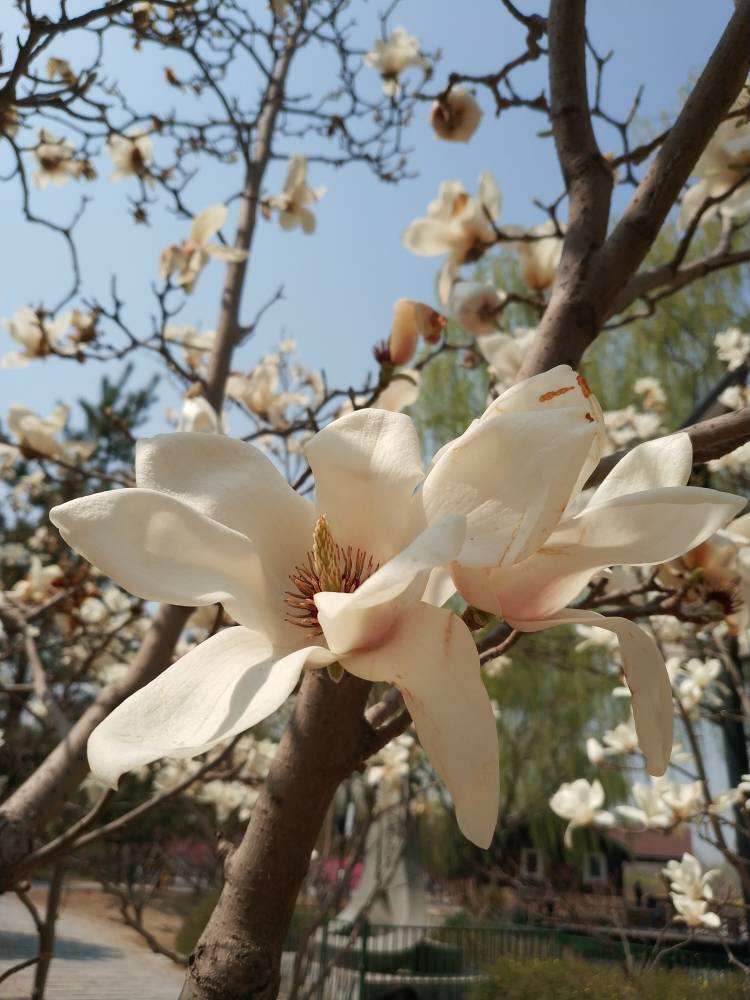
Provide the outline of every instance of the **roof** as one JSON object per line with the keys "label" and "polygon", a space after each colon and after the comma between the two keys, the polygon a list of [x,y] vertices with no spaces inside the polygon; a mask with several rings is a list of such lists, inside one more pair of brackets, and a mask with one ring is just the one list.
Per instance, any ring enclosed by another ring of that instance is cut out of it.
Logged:
{"label": "roof", "polygon": [[692,840],[690,830],[683,826],[674,831],[666,832],[648,830],[644,831],[606,831],[604,836],[624,847],[635,859],[663,861],[681,858],[682,854],[691,850]]}

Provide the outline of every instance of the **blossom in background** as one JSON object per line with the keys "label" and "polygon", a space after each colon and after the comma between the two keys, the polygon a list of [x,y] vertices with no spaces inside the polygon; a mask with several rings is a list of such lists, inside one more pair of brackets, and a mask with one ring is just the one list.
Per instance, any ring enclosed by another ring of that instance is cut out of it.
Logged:
{"label": "blossom in background", "polygon": [[750,464],[750,442],[747,442],[734,450],[724,455],[719,458],[710,460],[706,463],[709,470],[713,472],[726,471],[734,475],[744,474]]}
{"label": "blossom in background", "polygon": [[[461,830],[480,847],[489,845],[496,825],[499,796],[497,729],[470,630],[452,611],[422,601],[434,570],[453,562],[465,545],[467,517],[459,515],[433,516],[437,492],[461,493],[461,481],[442,469],[429,520],[423,499],[436,468],[424,476],[416,428],[405,415],[367,408],[334,421],[310,440],[305,449],[315,480],[315,504],[294,493],[276,467],[254,446],[216,434],[170,434],[139,442],[136,454],[136,488],[106,492],[60,505],[49,515],[67,542],[120,585],[143,599],[195,607],[220,602],[237,624],[210,637],[117,707],[89,739],[89,758],[93,771],[113,786],[124,772],[161,757],[193,757],[249,728],[275,711],[295,689],[305,668],[327,667],[337,677],[342,669],[366,680],[391,682],[401,690],[426,753],[451,794]],[[474,460],[484,462],[482,448]]]}
{"label": "blossom in background", "polygon": [[69,61],[54,56],[48,58],[46,65],[46,75],[49,80],[59,79],[70,86],[75,86],[78,81],[78,76],[73,70]]}
{"label": "blossom in background", "polygon": [[199,331],[195,326],[188,324],[167,324],[164,330],[164,339],[170,342],[180,344],[184,349],[184,357],[188,366],[193,369],[198,369],[206,359],[207,355],[213,350],[216,336],[215,330]]}
{"label": "blossom in background", "polygon": [[501,315],[507,301],[507,295],[488,284],[461,281],[454,284],[451,291],[449,303],[450,312],[457,323],[467,333],[480,337],[497,333]]}
{"label": "blossom in background", "polygon": [[589,826],[610,827],[614,824],[614,817],[612,813],[601,809],[605,799],[604,789],[598,779],[592,782],[582,778],[568,783],[563,783],[550,799],[550,807],[558,816],[569,821],[564,836],[564,843],[568,848],[572,848],[572,834],[576,828]]}
{"label": "blossom in background", "polygon": [[558,234],[558,225],[551,219],[530,229],[527,234],[531,239],[517,241],[513,245],[519,255],[522,278],[529,287],[538,292],[544,291],[553,283],[562,252],[563,240]]}
{"label": "blossom in background", "polygon": [[166,279],[176,274],[176,284],[182,287],[188,294],[192,292],[199,277],[209,258],[216,259],[226,263],[238,263],[247,259],[247,251],[208,241],[221,229],[226,220],[228,212],[226,205],[217,204],[203,210],[193,219],[188,238],[181,243],[169,245],[162,251],[159,269],[160,277]]}
{"label": "blossom in background", "polygon": [[661,873],[669,880],[673,903],[678,915],[674,918],[678,922],[683,922],[693,927],[705,926],[711,928],[716,928],[721,924],[717,914],[708,911],[708,904],[713,898],[713,891],[709,882],[721,872],[715,869],[703,873],[701,864],[692,854],[685,852],[680,862],[671,859]]}
{"label": "blossom in background", "polygon": [[40,129],[38,146],[32,151],[39,167],[34,176],[35,184],[42,190],[50,184],[57,186],[63,186],[72,178],[86,177],[90,180],[95,174],[87,161],[76,160],[74,145],[68,139],[56,137],[44,129]]}
{"label": "blossom in background", "polygon": [[614,729],[606,731],[603,736],[603,741],[606,748],[604,752],[607,755],[624,755],[635,753],[638,749],[638,739],[632,718],[627,722],[618,724]]}
{"label": "blossom in background", "polygon": [[366,782],[377,789],[375,806],[377,813],[396,806],[406,800],[405,787],[409,775],[410,767],[409,762],[414,741],[409,735],[399,737],[378,752],[366,770]]}
{"label": "blossom in background", "polygon": [[111,175],[110,180],[117,181],[130,176],[145,178],[149,177],[149,167],[153,159],[153,144],[147,132],[140,130],[136,130],[127,135],[118,135],[114,134],[109,137],[106,144],[109,155],[115,167],[115,171]]}
{"label": "blossom in background", "polygon": [[265,203],[267,209],[277,211],[280,225],[284,230],[292,230],[298,227],[308,234],[314,233],[316,226],[316,218],[308,206],[321,200],[326,191],[325,187],[311,188],[307,182],[307,161],[305,155],[295,153],[290,160],[282,193],[268,198]]}
{"label": "blossom in background", "polygon": [[666,394],[659,380],[653,377],[645,376],[636,380],[633,385],[633,391],[642,397],[643,405],[646,410],[660,410],[664,409],[667,399]]}
{"label": "blossom in background", "polygon": [[477,338],[477,347],[489,366],[492,378],[499,389],[509,388],[516,380],[526,354],[536,334],[536,328],[516,328],[512,334],[500,333],[489,333]]}
{"label": "blossom in background", "polygon": [[634,405],[630,404],[623,409],[604,412],[604,421],[608,438],[615,448],[629,447],[663,432],[661,413],[650,411],[645,412],[639,411]]}
{"label": "blossom in background", "polygon": [[410,67],[426,68],[429,64],[421,54],[419,40],[410,34],[402,27],[396,27],[386,39],[375,39],[372,50],[364,55],[364,64],[381,74],[383,94],[395,98],[400,92],[400,74]]}
{"label": "blossom in background", "polygon": [[178,430],[184,432],[209,433],[226,433],[226,422],[220,418],[213,406],[202,395],[186,396],[183,403],[178,424]]}
{"label": "blossom in background", "polygon": [[14,602],[29,605],[35,605],[43,603],[56,595],[63,582],[63,571],[59,565],[53,564],[44,566],[39,556],[33,555],[30,561],[30,568],[26,576],[14,584],[7,594]]}
{"label": "blossom in background", "polygon": [[437,137],[446,141],[461,142],[468,142],[474,134],[483,116],[481,108],[473,94],[464,88],[453,87],[443,99],[434,101],[430,108],[429,121]]}
{"label": "blossom in background", "polygon": [[414,369],[406,368],[396,370],[388,384],[376,397],[372,404],[372,408],[385,410],[393,412],[400,412],[415,403],[419,396],[421,381],[420,372]]}
{"label": "blossom in background", "polygon": [[21,349],[5,355],[0,363],[1,368],[13,368],[24,367],[33,359],[46,356],[51,353],[68,354],[74,352],[72,346],[64,344],[64,337],[71,325],[71,312],[65,312],[55,319],[47,319],[42,311],[26,306],[19,308],[8,320],[2,321],[12,339]]}
{"label": "blossom in background", "polygon": [[665,782],[661,787],[662,800],[666,806],[672,813],[674,823],[690,821],[702,812],[706,805],[702,783],[697,780],[692,782],[681,783],[677,782]]}
{"label": "blossom in background", "polygon": [[714,338],[717,356],[720,360],[726,363],[730,371],[734,370],[746,361],[750,352],[750,335],[735,327],[731,327],[724,331],[717,333]]}
{"label": "blossom in background", "polygon": [[477,261],[497,239],[493,221],[499,218],[501,207],[500,189],[489,171],[484,171],[480,176],[477,195],[471,197],[459,181],[441,182],[437,198],[428,205],[426,217],[412,221],[403,234],[403,245],[418,256],[432,257],[448,255],[438,278],[438,298],[443,305],[448,303],[452,286],[462,265]]}
{"label": "blossom in background", "polygon": [[634,784],[631,790],[635,805],[622,805],[616,807],[617,813],[626,820],[642,826],[646,829],[667,829],[674,825],[675,821],[674,815],[663,799],[664,778],[652,778],[649,784],[639,783]]}
{"label": "blossom in background", "polygon": [[21,449],[34,452],[50,458],[70,463],[90,457],[95,449],[94,443],[71,441],[63,442],[57,439],[66,426],[69,415],[69,407],[61,405],[56,406],[47,418],[43,418],[29,408],[21,404],[13,403],[8,411],[7,420],[8,428]]}
{"label": "blossom in background", "polygon": [[721,664],[718,659],[710,659],[703,661],[696,658],[690,658],[682,668],[682,677],[676,688],[676,694],[686,711],[690,711],[699,705],[707,689],[719,676],[722,670]]}
{"label": "blossom in background", "polygon": [[400,297],[394,304],[392,324],[388,344],[389,359],[392,364],[399,365],[407,364],[413,357],[416,351],[420,336],[426,343],[434,344],[439,341],[446,324],[445,318],[430,306],[420,302]]}
{"label": "blossom in background", "polygon": [[[744,499],[718,491],[686,486],[692,467],[692,442],[683,432],[637,446],[618,463],[581,510],[580,492],[602,455],[602,412],[585,382],[566,366],[560,366],[512,387],[491,403],[481,418],[440,453],[424,491],[428,515],[475,512],[468,517],[467,544],[452,567],[453,582],[469,605],[505,620],[520,631],[534,632],[564,624],[585,624],[610,630],[618,636],[624,676],[630,689],[636,729],[649,774],[663,774],[670,759],[672,740],[672,692],[662,656],[651,636],[628,619],[567,607],[587,586],[594,575],[609,566],[651,564],[673,558],[695,546],[729,522],[744,504]],[[441,469],[464,484],[461,495],[448,497],[440,491]],[[468,465],[466,456],[486,448],[486,461]],[[473,530],[480,532],[481,544],[471,545]],[[523,467],[516,461],[519,451],[528,457]]]}
{"label": "blossom in background", "polygon": [[[750,125],[743,114],[721,123],[705,148],[693,172],[698,181],[683,194],[679,216],[679,224],[683,229],[687,228],[706,200],[710,198],[719,198],[728,193],[747,173],[750,168]],[[742,214],[750,209],[750,196],[746,184],[742,184],[720,204],[712,206],[701,215],[701,222],[706,222],[718,212],[730,217]],[[734,104],[732,111],[746,110],[746,97]]]}

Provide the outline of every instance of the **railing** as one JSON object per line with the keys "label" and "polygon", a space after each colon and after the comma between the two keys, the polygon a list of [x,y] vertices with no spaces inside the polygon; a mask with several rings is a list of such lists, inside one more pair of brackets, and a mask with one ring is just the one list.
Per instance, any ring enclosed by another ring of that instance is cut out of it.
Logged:
{"label": "railing", "polygon": [[[371,924],[365,921],[355,927],[331,919],[320,928],[309,943],[305,985],[300,995],[319,1000],[383,1000],[392,995],[413,996],[423,1000],[465,1000],[496,960],[504,956],[550,959],[571,953],[590,961],[620,961],[623,957],[623,943],[617,939],[563,931],[559,929],[510,925],[483,927],[457,926],[396,926]],[[663,956],[663,966],[687,969],[727,969],[726,954],[680,947]],[[631,942],[628,949],[635,960],[651,953],[654,944]],[[289,940],[285,965],[288,975],[298,941]]]}

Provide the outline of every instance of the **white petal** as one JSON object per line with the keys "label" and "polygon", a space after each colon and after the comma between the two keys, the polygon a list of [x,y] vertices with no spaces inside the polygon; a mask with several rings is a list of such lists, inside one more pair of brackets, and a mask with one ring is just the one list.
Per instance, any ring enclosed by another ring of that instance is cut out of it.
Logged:
{"label": "white petal", "polygon": [[444,605],[456,592],[456,587],[449,569],[442,567],[436,567],[430,574],[426,588],[422,597],[423,602],[440,607]]}
{"label": "white petal", "polygon": [[685,432],[680,432],[638,445],[628,452],[615,466],[596,490],[591,498],[589,506],[598,505],[619,496],[661,487],[684,486],[688,481],[692,467],[693,453],[691,440]]}
{"label": "white petal", "polygon": [[467,516],[467,539],[458,561],[466,565],[509,564],[525,558],[539,548],[557,525],[575,487],[596,435],[596,429],[576,406],[563,409],[501,414],[475,422],[467,432],[442,453],[427,476],[423,490],[425,512],[429,523],[451,514]]}
{"label": "white petal", "polygon": [[190,236],[192,240],[201,245],[206,244],[210,238],[216,234],[226,221],[228,210],[224,204],[217,204],[208,207],[196,215],[191,225]]}
{"label": "white petal", "polygon": [[533,621],[508,620],[512,626],[526,632],[534,632],[565,624],[584,624],[605,629],[617,635],[624,674],[632,696],[632,709],[639,745],[645,757],[648,773],[654,776],[663,775],[667,769],[672,749],[673,710],[671,686],[662,655],[652,638],[639,626],[627,619],[600,615],[590,610],[563,609],[550,618]]}
{"label": "white petal", "polygon": [[419,256],[438,256],[447,252],[450,247],[449,237],[446,231],[446,223],[433,219],[426,218],[413,221],[404,232],[402,239],[404,247]]}
{"label": "white petal", "polygon": [[189,433],[164,434],[139,441],[136,448],[136,481],[138,486],[162,492],[182,501],[211,518],[250,538],[261,558],[264,570],[281,592],[288,587],[288,575],[303,562],[307,551],[312,547],[314,512],[312,504],[294,491],[271,461],[258,449],[244,442],[226,437]]}
{"label": "white petal", "polygon": [[205,252],[212,258],[227,263],[238,263],[244,261],[248,256],[248,252],[240,248],[232,247],[221,244],[209,244],[205,246]]}
{"label": "white petal", "polygon": [[315,595],[315,602],[319,612],[318,619],[330,649],[338,655],[357,649],[372,648],[382,643],[403,615],[412,613],[412,606],[419,602],[426,588],[430,572],[434,567],[448,564],[455,559],[463,543],[466,526],[462,518],[451,518],[426,529],[405,549],[383,566],[351,594],[326,592]]}
{"label": "white petal", "polygon": [[478,198],[493,219],[497,219],[501,213],[502,201],[501,193],[498,185],[493,176],[489,171],[485,170],[480,175],[478,189]]}
{"label": "white petal", "polygon": [[380,410],[366,409],[341,417],[316,434],[305,448],[315,479],[315,501],[318,514],[325,514],[336,542],[340,545],[364,550],[382,564],[404,548],[421,529],[424,523],[420,497],[415,494],[415,488],[423,478],[418,435],[409,416]]}
{"label": "white petal", "polygon": [[332,661],[332,657],[320,647],[305,648],[279,659],[266,637],[242,627],[232,627],[217,634],[186,654],[156,678],[120,704],[93,732],[88,743],[88,757],[92,772],[114,788],[121,774],[162,757],[182,758],[195,756],[257,724],[278,709],[293,691],[305,665],[322,666]]}
{"label": "white petal", "polygon": [[614,498],[610,502],[592,507],[562,523],[553,533],[539,552],[515,566],[494,571],[493,578],[504,614],[513,618],[536,618],[552,614],[575,598],[595,572],[612,565],[646,565],[670,561],[701,543],[726,524],[746,504],[743,498],[713,490],[688,487],[667,487]]}
{"label": "white petal", "polygon": [[343,664],[348,671],[371,681],[390,681],[401,690],[422,744],[433,766],[451,794],[459,826],[466,837],[483,848],[489,847],[496,826],[499,803],[499,772],[497,728],[489,698],[482,682],[478,656],[471,634],[462,621],[449,611],[420,603],[402,622],[385,646],[366,652],[345,656]]}

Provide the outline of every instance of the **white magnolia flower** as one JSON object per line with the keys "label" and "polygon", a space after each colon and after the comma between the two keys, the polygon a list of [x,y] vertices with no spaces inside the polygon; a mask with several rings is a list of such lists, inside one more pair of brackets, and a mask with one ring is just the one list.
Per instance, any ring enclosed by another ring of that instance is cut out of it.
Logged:
{"label": "white magnolia flower", "polygon": [[95,448],[94,444],[82,442],[63,442],[57,439],[66,425],[69,415],[69,408],[62,405],[56,406],[47,418],[42,418],[31,409],[21,404],[13,403],[9,409],[7,418],[8,428],[22,448],[55,459],[67,462],[74,462],[79,458],[88,458]]}
{"label": "white magnolia flower", "polygon": [[220,418],[213,406],[202,396],[187,396],[183,403],[177,430],[184,432],[209,433],[226,433],[226,423],[223,418]]}
{"label": "white magnolia flower", "polygon": [[530,229],[527,235],[538,238],[520,241],[513,244],[519,255],[523,280],[530,287],[539,293],[552,285],[559,264],[563,246],[563,239],[557,234],[558,230],[556,225],[551,219]]}
{"label": "white magnolia flower", "polygon": [[654,377],[646,376],[636,380],[633,385],[633,391],[642,397],[644,407],[648,410],[656,409],[657,410],[663,409],[666,404],[667,399],[666,394],[659,380]]}
{"label": "white magnolia flower", "polygon": [[115,168],[110,178],[111,181],[116,181],[132,176],[143,178],[148,178],[150,165],[153,160],[153,145],[148,133],[142,130],[135,130],[127,135],[111,135],[107,141],[107,150]]}
{"label": "white magnolia flower", "polygon": [[737,327],[731,327],[724,331],[717,333],[714,338],[716,349],[717,357],[728,365],[729,370],[734,370],[746,361],[750,352],[750,334],[745,333]]}
{"label": "white magnolia flower", "polygon": [[198,331],[196,327],[189,324],[168,324],[164,330],[164,337],[167,341],[180,344],[184,349],[185,360],[189,367],[195,369],[199,368],[213,349],[215,342],[216,330]]}
{"label": "white magnolia flower", "polygon": [[608,411],[603,415],[608,437],[616,448],[627,447],[662,433],[661,416],[658,412],[641,412],[632,404],[620,410]]}
{"label": "white magnolia flower", "polygon": [[607,652],[615,653],[618,648],[618,642],[617,637],[613,633],[605,632],[598,628],[579,624],[575,626],[575,633],[581,637],[581,641],[576,644],[575,651],[580,652],[588,650],[592,648],[596,649],[600,649]]}
{"label": "white magnolia flower", "polygon": [[8,592],[12,600],[18,603],[34,605],[43,603],[58,593],[64,577],[63,571],[59,565],[53,564],[44,566],[38,555],[32,555],[30,562],[30,567],[26,577],[16,582]]}
{"label": "white magnolia flower", "polygon": [[28,306],[19,308],[8,320],[2,321],[13,340],[21,349],[7,354],[0,363],[1,368],[17,368],[27,366],[33,359],[47,356],[51,353],[64,354],[73,354],[75,349],[72,345],[64,343],[64,336],[70,327],[72,314],[67,311],[55,319],[46,318],[43,313]]}
{"label": "white magnolia flower", "polygon": [[603,741],[606,747],[605,754],[610,755],[628,754],[635,753],[638,749],[638,738],[635,729],[634,723],[632,719],[628,722],[618,724],[614,729],[606,731],[603,736]]}
{"label": "white magnolia flower", "polygon": [[402,242],[407,249],[419,256],[433,257],[448,255],[438,280],[438,294],[441,304],[447,304],[454,281],[461,266],[478,260],[497,239],[493,222],[500,216],[501,196],[497,184],[488,170],[480,175],[477,196],[471,197],[459,181],[441,182],[437,198],[428,205],[426,217],[412,221],[403,234]]}
{"label": "white magnolia flower", "polygon": [[[679,218],[680,226],[685,229],[708,198],[720,198],[739,182],[750,168],[750,126],[743,115],[722,122],[707,145],[694,170],[694,176],[699,180],[683,194]],[[701,222],[706,222],[719,211],[722,215],[735,216],[747,211],[750,198],[746,184],[742,184],[720,204],[709,208],[701,217]],[[732,110],[740,110],[747,99],[740,99]]]}
{"label": "white magnolia flower", "polygon": [[308,206],[317,202],[323,197],[326,191],[325,187],[311,188],[307,182],[307,160],[303,154],[294,154],[290,161],[282,193],[268,198],[266,203],[269,208],[277,211],[281,227],[286,230],[292,230],[299,227],[307,234],[314,233],[316,226],[316,218]]}
{"label": "white magnolia flower", "polygon": [[464,331],[478,337],[497,333],[501,314],[507,301],[507,295],[488,284],[461,281],[454,284],[450,294],[449,308],[454,319]]}
{"label": "white magnolia flower", "polygon": [[38,169],[34,175],[35,184],[43,190],[50,184],[57,186],[63,186],[72,178],[79,178],[85,171],[86,165],[75,158],[75,148],[70,140],[63,138],[56,137],[44,129],[39,129],[39,142],[33,153],[38,165]]}
{"label": "white magnolia flower", "polygon": [[679,698],[686,710],[690,710],[699,704],[704,695],[705,690],[717,679],[722,670],[721,664],[718,659],[709,659],[705,661],[695,658],[690,658],[681,669],[681,678],[676,689]]}
{"label": "white magnolia flower", "polygon": [[671,810],[675,822],[683,822],[691,820],[701,813],[705,807],[705,800],[701,781],[682,783],[672,782],[666,783],[662,788],[662,798],[666,806]]}
{"label": "white magnolia flower", "polygon": [[490,367],[490,373],[499,388],[507,388],[515,382],[525,356],[536,334],[536,328],[517,328],[512,334],[498,333],[485,334],[477,339],[477,346]]}
{"label": "white magnolia flower", "polygon": [[483,116],[481,108],[473,94],[464,88],[454,87],[442,101],[435,100],[430,108],[429,121],[437,137],[446,141],[461,142],[468,142],[476,131]]}
{"label": "white magnolia flower", "polygon": [[401,368],[394,373],[389,383],[377,396],[372,404],[372,408],[385,410],[393,412],[401,412],[416,402],[419,396],[421,381],[421,374],[417,369]]}
{"label": "white magnolia flower", "polygon": [[267,417],[273,406],[275,400],[280,393],[279,382],[279,359],[272,354],[263,358],[255,368],[247,375],[232,373],[227,380],[226,395],[240,403],[253,413],[260,416]]}
{"label": "white magnolia flower", "polygon": [[[587,586],[592,577],[610,565],[659,563],[695,547],[732,519],[745,502],[742,498],[712,490],[685,486],[692,468],[692,446],[688,434],[680,433],[636,447],[617,464],[581,510],[577,498],[602,454],[602,412],[584,380],[564,365],[513,386],[490,404],[482,417],[442,451],[425,490],[425,504],[432,510],[431,488],[439,489],[441,466],[464,485],[461,496],[436,498],[434,509],[442,514],[466,512],[470,503],[476,512],[468,518],[468,543],[451,569],[456,587],[468,604],[505,620],[516,629],[533,632],[564,624],[585,624],[610,630],[618,636],[625,680],[630,688],[636,729],[649,773],[663,774],[669,760],[672,741],[672,694],[663,659],[652,637],[630,620],[567,607]],[[486,462],[469,466],[465,458],[481,447],[486,450]],[[535,459],[518,463],[519,452]],[[482,543],[472,544],[474,530]]]}
{"label": "white magnolia flower", "polygon": [[512,660],[509,656],[501,654],[493,658],[484,664],[483,667],[486,676],[495,679],[502,677],[505,672],[512,666]]}
{"label": "white magnolia flower", "polygon": [[595,737],[591,737],[586,740],[586,751],[589,762],[595,765],[599,765],[604,762],[606,755],[605,749],[599,741]]}
{"label": "white magnolia flower", "polygon": [[676,922],[682,922],[691,927],[706,927],[712,929],[718,928],[721,922],[718,914],[708,910],[708,903],[704,900],[698,900],[672,893],[672,900],[677,914],[674,918]]}
{"label": "white magnolia flower", "polygon": [[671,882],[671,891],[682,896],[695,900],[706,899],[710,901],[713,897],[713,892],[709,882],[720,873],[718,869],[710,870],[704,874],[700,862],[692,854],[684,852],[681,861],[671,860],[661,872]]}
{"label": "white magnolia flower", "polygon": [[366,772],[365,779],[368,784],[377,788],[376,809],[380,811],[393,807],[405,800],[404,787],[409,774],[409,762],[411,751],[411,744],[408,739],[405,743],[398,739],[393,741],[378,753]]}
{"label": "white magnolia flower", "polygon": [[707,466],[710,471],[726,471],[735,475],[743,474],[747,469],[750,464],[750,441],[746,443],[719,458],[708,461]]}
{"label": "white magnolia flower", "polygon": [[364,64],[377,71],[381,75],[383,92],[388,96],[395,97],[400,93],[399,75],[409,67],[425,68],[428,64],[426,59],[420,54],[420,44],[418,39],[410,34],[402,27],[396,27],[386,39],[375,39],[372,50],[364,56]]}
{"label": "white magnolia flower", "polygon": [[427,343],[434,344],[439,341],[446,324],[445,317],[428,305],[411,299],[401,298],[394,303],[392,324],[388,344],[389,361],[398,366],[407,364],[414,357],[420,337]]}
{"label": "white magnolia flower", "polygon": [[563,783],[550,800],[550,807],[558,816],[569,821],[564,838],[564,843],[568,848],[572,847],[572,835],[575,828],[588,826],[611,827],[614,823],[614,817],[611,812],[601,810],[605,797],[603,787],[598,779],[592,782],[582,778],[569,783]]}
{"label": "white magnolia flower", "polygon": [[709,814],[715,815],[719,815],[728,811],[740,802],[741,798],[741,793],[736,789],[727,789],[715,797],[709,804],[707,810]]}
{"label": "white magnolia flower", "polygon": [[[216,434],[170,434],[139,442],[136,454],[136,487],[73,500],[54,508],[50,517],[68,543],[119,584],[142,599],[187,606],[221,603],[237,624],[203,642],[115,709],[96,729],[87,745],[92,770],[114,787],[121,773],[162,757],[192,757],[266,719],[295,690],[305,667],[347,671],[366,680],[391,682],[401,690],[423,746],[451,794],[462,831],[479,846],[489,845],[496,825],[499,797],[497,729],[470,631],[452,611],[422,602],[432,571],[455,560],[465,542],[466,518],[427,516],[424,499],[435,470],[423,474],[417,430],[406,415],[367,409],[339,418],[307,442],[306,451],[315,479],[315,504],[294,493],[274,465],[256,447]],[[460,492],[459,482],[440,470],[440,487],[428,494]]]}
{"label": "white magnolia flower", "polygon": [[656,778],[647,784],[637,783],[632,788],[632,794],[635,801],[635,806],[628,805],[616,806],[616,812],[625,819],[641,825],[647,829],[667,829],[673,825],[675,821],[672,812],[663,800],[663,791],[664,779]]}
{"label": "white magnolia flower", "polygon": [[247,259],[247,251],[237,248],[209,242],[225,223],[228,212],[226,205],[218,204],[202,210],[193,220],[188,238],[180,244],[169,245],[161,252],[159,274],[164,280],[176,273],[176,284],[184,288],[187,293],[192,292],[199,277],[209,258],[217,259],[226,263],[238,263]]}
{"label": "white magnolia flower", "polygon": [[732,410],[740,410],[750,406],[750,387],[743,385],[733,385],[724,390],[718,397],[718,401],[726,408]]}

